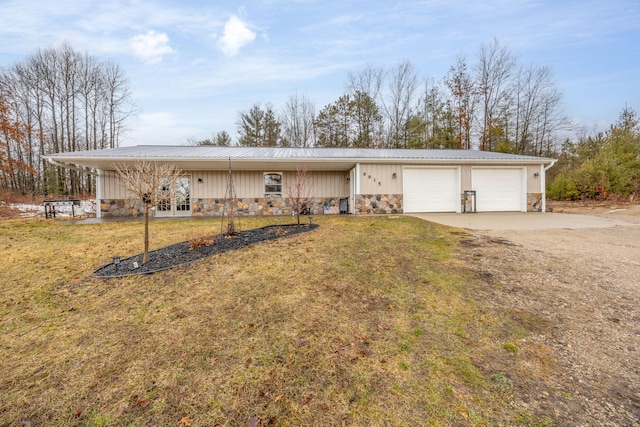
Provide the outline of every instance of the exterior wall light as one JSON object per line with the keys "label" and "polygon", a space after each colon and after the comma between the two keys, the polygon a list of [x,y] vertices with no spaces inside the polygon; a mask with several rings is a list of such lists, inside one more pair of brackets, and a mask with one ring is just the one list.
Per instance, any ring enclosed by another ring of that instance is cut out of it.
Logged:
{"label": "exterior wall light", "polygon": [[398,175],[396,174],[398,173],[394,172],[393,171],[392,178],[396,179]]}

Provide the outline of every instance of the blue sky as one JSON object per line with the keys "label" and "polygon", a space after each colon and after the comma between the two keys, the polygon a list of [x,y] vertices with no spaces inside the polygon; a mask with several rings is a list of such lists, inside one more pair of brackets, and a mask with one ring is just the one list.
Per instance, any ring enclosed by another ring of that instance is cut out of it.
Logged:
{"label": "blue sky", "polygon": [[79,52],[87,52],[103,61],[111,60],[120,65],[127,75],[138,110],[137,118],[131,120],[132,130],[121,145],[185,143],[188,138],[209,138],[218,131],[225,130],[235,137],[237,112],[248,110],[252,104],[270,102],[278,110],[294,92],[314,99],[318,111],[344,93],[348,73],[358,73],[368,64],[389,69],[408,58],[420,76],[441,79],[462,53],[472,64],[481,44],[497,38],[518,58],[519,63],[551,67],[564,97],[564,113],[577,125],[604,128],[616,120],[624,105],[640,110],[640,2],[636,0],[500,0],[488,1],[450,0],[394,1],[322,0],[175,1],[167,0],[0,0],[0,66],[10,66],[39,49],[67,41]]}

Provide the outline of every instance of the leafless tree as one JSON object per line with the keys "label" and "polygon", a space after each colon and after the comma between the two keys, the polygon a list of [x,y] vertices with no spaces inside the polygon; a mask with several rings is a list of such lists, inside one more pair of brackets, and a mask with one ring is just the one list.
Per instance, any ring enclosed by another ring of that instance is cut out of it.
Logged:
{"label": "leafless tree", "polygon": [[373,101],[377,102],[384,79],[385,72],[382,68],[375,67],[369,63],[359,74],[348,73],[348,80],[347,89],[352,96],[356,96],[357,93],[367,94]]}
{"label": "leafless tree", "polygon": [[171,196],[176,183],[182,172],[172,164],[163,164],[142,160],[138,160],[131,165],[125,164],[116,165],[115,169],[118,175],[120,183],[132,197],[142,201],[144,208],[144,251],[143,264],[149,261],[149,209],[163,203],[170,203]]}
{"label": "leafless tree", "polygon": [[311,199],[312,189],[308,182],[310,174],[308,170],[300,166],[296,166],[294,179],[292,181],[285,184],[285,193],[289,199],[289,203],[297,218],[297,224],[300,225],[300,216],[304,210],[308,209]]}
{"label": "leafless tree", "polygon": [[403,60],[389,73],[388,88],[388,92],[383,104],[389,125],[388,145],[392,148],[406,148],[407,142],[407,137],[405,133],[405,126],[411,116],[414,102],[414,96],[418,85],[413,64],[407,60]]}
{"label": "leafless tree", "polygon": [[457,138],[461,149],[472,149],[472,128],[475,117],[476,95],[476,88],[472,77],[467,70],[467,63],[464,56],[458,56],[456,65],[451,67],[444,81],[450,92],[454,114],[455,114],[458,121],[458,133]]}
{"label": "leafless tree", "polygon": [[479,149],[485,151],[493,151],[495,147],[495,142],[492,138],[494,126],[503,123],[511,96],[513,76],[517,70],[515,58],[506,47],[501,46],[498,39],[494,39],[490,45],[481,45],[477,64],[475,68],[476,76],[476,86],[481,112],[479,139]]}
{"label": "leafless tree", "polygon": [[558,132],[566,125],[567,121],[561,110],[561,94],[553,78],[552,70],[547,67],[531,66],[519,68],[514,90],[514,100],[509,123],[509,135],[514,144],[515,152],[521,154],[542,155],[554,151]]}
{"label": "leafless tree", "polygon": [[23,157],[17,160],[27,163],[35,172],[21,183],[20,192],[62,192],[75,194],[92,191],[94,184],[90,175],[72,171],[64,171],[43,161],[42,156],[55,152],[64,152],[105,148],[117,146],[122,135],[127,129],[127,120],[134,112],[127,80],[123,72],[116,64],[102,63],[90,55],[77,53],[68,43],[38,50],[24,60],[0,72],[0,86],[8,97],[7,101],[13,110],[11,114],[29,130],[25,137],[27,149],[20,153]]}
{"label": "leafless tree", "polygon": [[310,147],[315,145],[314,126],[314,122],[316,114],[316,107],[314,102],[306,96],[295,93],[289,97],[285,105],[282,119],[280,120],[283,126],[283,135],[288,145],[294,147]]}

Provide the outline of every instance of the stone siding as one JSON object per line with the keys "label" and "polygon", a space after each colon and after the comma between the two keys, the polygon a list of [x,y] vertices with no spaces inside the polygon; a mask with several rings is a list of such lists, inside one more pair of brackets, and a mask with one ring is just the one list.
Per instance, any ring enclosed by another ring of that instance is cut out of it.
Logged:
{"label": "stone siding", "polygon": [[[287,202],[287,198],[272,197],[274,198],[239,198],[237,204],[237,208],[241,215],[250,216],[293,215],[293,209]],[[224,212],[224,199],[217,199],[209,198],[207,199],[194,199],[192,202],[192,214],[195,216],[221,216]],[[335,212],[335,208],[339,208],[339,204],[340,198],[328,197],[323,198],[313,198],[308,212],[312,215],[324,214],[327,211]],[[333,207],[334,209],[327,209]]]}
{"label": "stone siding", "polygon": [[399,214],[403,213],[403,207],[402,203],[403,197],[401,194],[390,194],[386,195],[374,194],[360,194],[355,196],[355,213],[359,215],[366,214]]}
{"label": "stone siding", "polygon": [[541,193],[527,193],[527,212],[542,212],[544,195]]}
{"label": "stone siding", "polygon": [[[239,198],[237,208],[241,214],[246,216],[293,215],[292,207],[286,203],[286,199],[280,198]],[[138,217],[144,215],[144,205],[140,200],[132,199],[110,199],[101,201],[100,206],[102,218],[119,217]],[[224,199],[192,199],[192,216],[221,216],[224,211]],[[325,197],[323,198],[313,198],[309,211],[310,215],[335,214],[339,213],[340,197]],[[154,214],[154,210],[150,210],[150,217]]]}
{"label": "stone siding", "polygon": [[[144,215],[144,206],[141,200],[135,199],[112,199],[110,200],[100,200],[100,207],[101,215],[103,218],[118,217],[139,217]],[[152,214],[150,211],[150,217]]]}

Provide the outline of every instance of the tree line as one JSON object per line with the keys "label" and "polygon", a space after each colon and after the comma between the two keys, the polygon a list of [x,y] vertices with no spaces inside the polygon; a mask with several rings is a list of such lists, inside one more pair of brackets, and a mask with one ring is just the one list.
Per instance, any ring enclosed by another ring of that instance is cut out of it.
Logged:
{"label": "tree line", "polygon": [[[550,170],[548,182],[550,197],[568,199],[624,197],[638,197],[640,176],[640,134],[637,116],[633,109],[625,107],[618,121],[605,132],[582,133],[573,141],[565,139],[568,123],[561,106],[562,97],[549,67],[520,64],[512,52],[497,40],[480,46],[472,61],[460,55],[442,78],[420,77],[413,64],[407,59],[388,69],[368,65],[358,72],[348,74],[343,93],[334,101],[318,110],[314,101],[305,95],[293,93],[279,111],[269,103],[256,103],[238,114],[236,122],[237,138],[224,130],[205,140],[191,139],[188,143],[196,145],[296,147],[319,147],[461,149],[475,148],[480,150],[560,158],[557,166]],[[134,110],[127,78],[119,66],[76,51],[67,43],[37,51],[18,63],[0,70],[0,188],[25,194],[59,194],[76,195],[95,192],[95,182],[91,174],[46,163],[43,158],[46,154],[117,147]]]}
{"label": "tree line", "polygon": [[627,106],[622,111],[616,123],[612,124],[608,130],[582,134],[574,141],[566,140],[558,154],[559,159],[557,165],[549,171],[548,196],[553,199],[564,200],[604,200],[611,199],[637,202],[640,195],[640,120],[635,110]]}
{"label": "tree line", "polygon": [[188,141],[193,144],[294,147],[427,148],[471,149],[533,155],[548,155],[556,152],[562,141],[560,132],[568,127],[561,106],[562,97],[549,67],[520,64],[512,53],[496,39],[481,46],[471,66],[464,56],[460,56],[442,79],[420,78],[413,64],[406,59],[388,70],[369,65],[358,73],[349,73],[344,94],[318,111],[315,102],[306,96],[293,93],[279,112],[269,103],[256,103],[238,114],[236,124],[238,137],[234,140],[227,131],[221,131],[210,139]]}
{"label": "tree line", "polygon": [[122,134],[127,130],[127,119],[134,113],[129,86],[123,70],[116,63],[102,62],[88,54],[81,54],[66,43],[59,46],[38,50],[24,60],[0,71],[0,187],[25,194],[78,194],[94,192],[95,183],[91,176],[81,171],[65,169],[46,163],[43,159],[44,155],[56,152],[68,152],[117,147]]}

